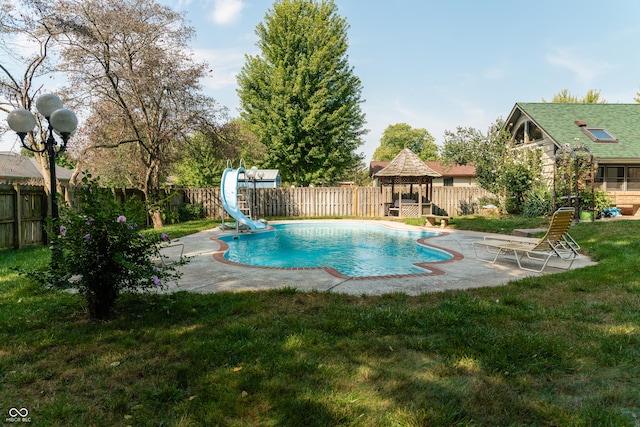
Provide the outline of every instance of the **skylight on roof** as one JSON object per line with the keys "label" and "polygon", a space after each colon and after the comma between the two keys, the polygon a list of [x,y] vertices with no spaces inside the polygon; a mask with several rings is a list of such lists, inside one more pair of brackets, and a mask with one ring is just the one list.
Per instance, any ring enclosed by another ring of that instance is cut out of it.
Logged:
{"label": "skylight on roof", "polygon": [[583,127],[584,132],[592,138],[596,142],[617,142],[618,140],[609,132],[603,128]]}

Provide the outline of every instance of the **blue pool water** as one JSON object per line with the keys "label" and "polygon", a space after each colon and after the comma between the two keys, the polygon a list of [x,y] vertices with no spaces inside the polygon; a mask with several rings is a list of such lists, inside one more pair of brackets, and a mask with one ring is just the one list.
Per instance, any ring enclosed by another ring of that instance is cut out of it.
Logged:
{"label": "blue pool water", "polygon": [[377,224],[341,223],[321,223],[276,224],[272,232],[221,236],[220,240],[224,241],[230,246],[224,257],[236,263],[255,266],[296,268],[317,267],[332,267],[344,275],[355,277],[425,273],[413,263],[441,261],[453,258],[450,253],[416,243],[418,239],[438,235],[439,233],[390,229]]}

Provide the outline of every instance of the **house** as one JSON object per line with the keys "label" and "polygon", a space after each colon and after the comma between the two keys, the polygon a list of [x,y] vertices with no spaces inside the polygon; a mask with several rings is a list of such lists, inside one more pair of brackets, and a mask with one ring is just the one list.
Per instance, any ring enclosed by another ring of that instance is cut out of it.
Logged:
{"label": "house", "polygon": [[[476,187],[476,171],[474,165],[446,165],[438,161],[423,161],[429,168],[441,175],[441,177],[434,177],[432,182],[434,187],[450,186],[453,187]],[[390,161],[370,161],[369,176],[374,178],[373,186],[379,186],[379,181],[374,175],[389,165]]]}
{"label": "house", "polygon": [[[255,188],[280,188],[282,184],[280,174],[278,169],[258,169],[256,173]],[[254,184],[253,180],[250,179],[245,176],[245,173],[240,173],[238,176],[238,187],[242,188],[249,187],[253,188]]]}
{"label": "house", "polygon": [[567,144],[574,146],[579,142],[589,150],[597,164],[595,172],[595,187],[607,191],[613,198],[616,205],[625,207],[628,214],[636,214],[640,205],[640,104],[591,104],[569,103],[516,103],[504,124],[510,131],[517,147],[532,149],[536,148],[542,150],[543,175],[549,182],[553,182],[556,152]]}
{"label": "house", "polygon": [[[0,152],[0,184],[10,184],[43,185],[44,182],[41,170],[36,159],[32,157],[26,157],[13,152]],[[56,165],[56,178],[64,187],[68,184],[74,171]]]}

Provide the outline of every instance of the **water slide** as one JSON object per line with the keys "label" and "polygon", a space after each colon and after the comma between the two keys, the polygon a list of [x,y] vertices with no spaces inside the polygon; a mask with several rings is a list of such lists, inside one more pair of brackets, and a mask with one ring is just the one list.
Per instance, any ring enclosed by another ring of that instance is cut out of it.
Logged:
{"label": "water slide", "polygon": [[245,168],[241,167],[237,169],[227,168],[223,172],[221,184],[221,197],[223,206],[227,213],[231,216],[240,224],[246,225],[252,230],[263,230],[267,228],[266,224],[258,221],[251,220],[242,213],[238,205],[238,177],[241,173],[245,172]]}

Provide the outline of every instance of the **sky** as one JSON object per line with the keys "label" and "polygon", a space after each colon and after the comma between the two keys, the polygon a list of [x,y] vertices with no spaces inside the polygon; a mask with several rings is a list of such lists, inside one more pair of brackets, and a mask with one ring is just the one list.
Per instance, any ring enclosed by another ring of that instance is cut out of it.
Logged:
{"label": "sky", "polygon": [[[472,127],[484,132],[499,118],[506,119],[516,102],[543,102],[566,88],[572,94],[583,97],[589,89],[596,89],[608,103],[632,103],[640,90],[640,55],[636,49],[640,44],[640,3],[636,0],[540,0],[528,3],[498,0],[334,0],[338,14],[348,22],[348,59],[354,73],[362,81],[362,110],[366,116],[367,133],[359,150],[369,163],[386,127],[399,123],[408,123],[411,127],[426,129],[441,145],[445,131],[455,131],[457,127]],[[238,117],[237,76],[245,61],[245,55],[258,55],[256,27],[273,7],[273,0],[158,0],[163,4],[182,12],[196,33],[192,44],[197,60],[206,60],[213,71],[211,76],[202,82],[206,93],[228,108],[230,117]],[[4,138],[0,144],[0,151],[15,148],[15,138]]]}

